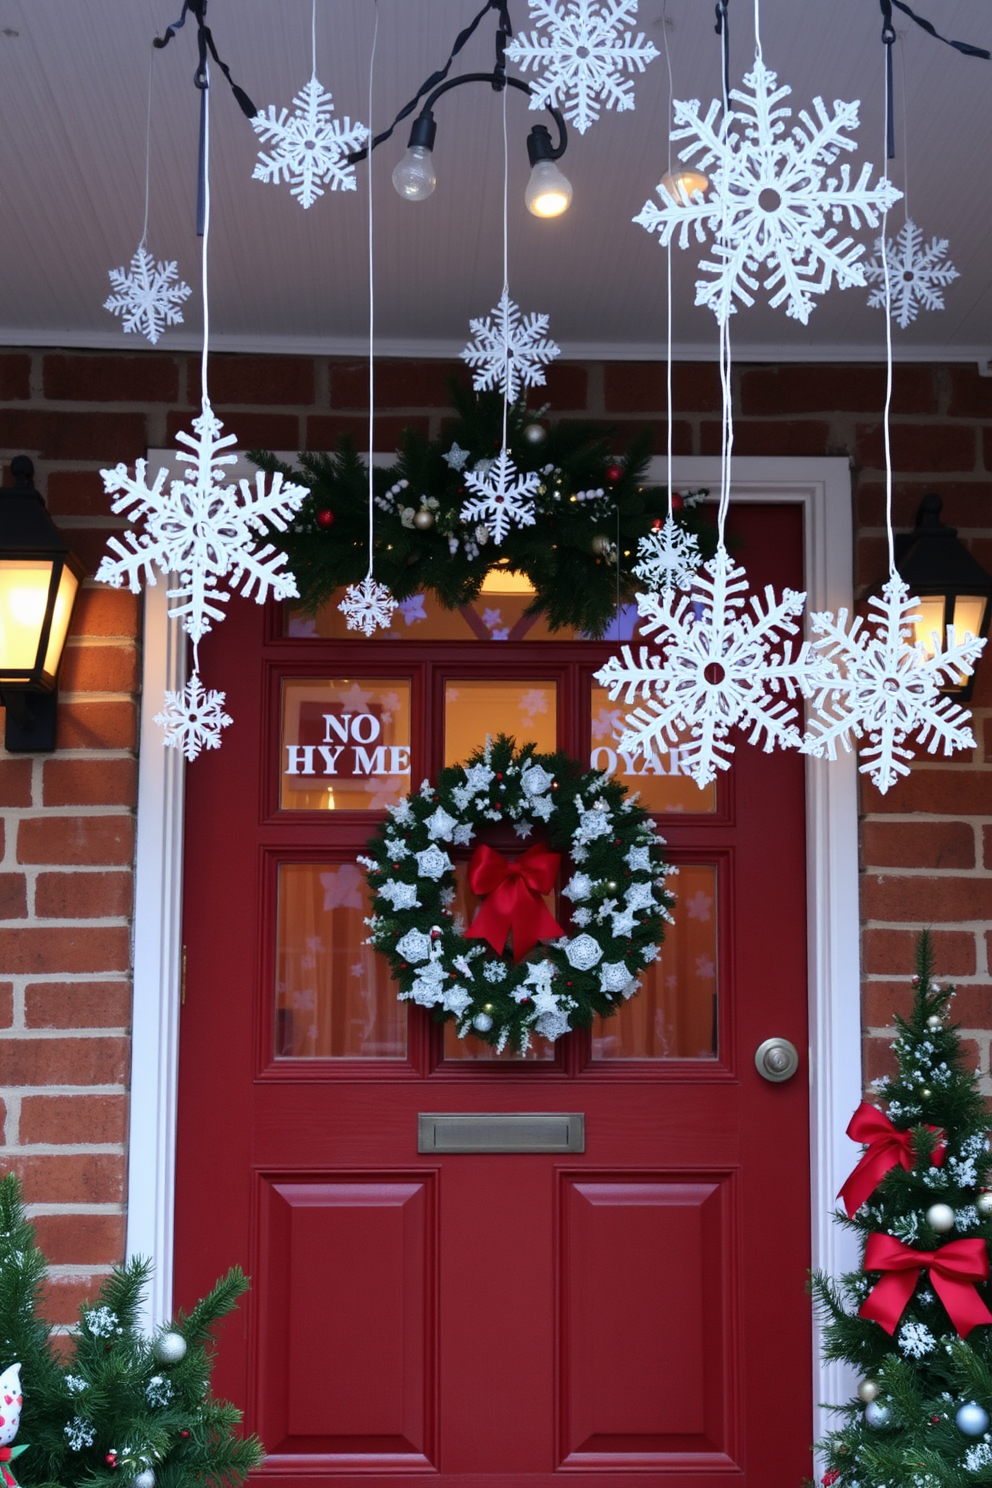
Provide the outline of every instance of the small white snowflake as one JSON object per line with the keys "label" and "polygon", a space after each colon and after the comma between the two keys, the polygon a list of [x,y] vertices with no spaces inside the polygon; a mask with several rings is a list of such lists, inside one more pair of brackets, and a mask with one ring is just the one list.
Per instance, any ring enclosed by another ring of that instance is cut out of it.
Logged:
{"label": "small white snowflake", "polygon": [[95,1440],[95,1430],[91,1423],[83,1418],[76,1416],[73,1420],[65,1425],[64,1432],[68,1439],[68,1445],[72,1451],[78,1452],[93,1444]]}
{"label": "small white snowflake", "polygon": [[857,128],[859,104],[836,101],[832,117],[820,97],[813,100],[814,117],[803,108],[795,125],[786,128],[793,111],[781,103],[791,92],[758,56],[743,82],[750,93],[734,89],[729,96],[736,106],[721,118],[721,104],[715,99],[702,119],[698,100],[675,101],[672,140],[692,140],[679,154],[709,176],[709,190],[677,203],[663,185],[658,187],[660,207],[649,200],[634,221],[658,235],[666,247],[678,233],[678,247],[689,247],[691,231],[702,244],[711,233],[713,259],[700,261],[700,269],[710,277],[696,282],[696,304],[709,305],[721,323],[736,311],[735,299],[750,307],[761,284],[773,308],[786,303],[787,315],[806,324],[816,296],[826,292],[835,280],[840,288],[866,284],[862,246],[851,235],[839,239],[836,223],[853,228],[878,225],[879,215],[903,195],[885,177],[870,187],[872,166],[866,162],[853,183],[850,163],[832,169],[841,152],[857,148],[847,134]]}
{"label": "small white snowflake", "polygon": [[874,257],[865,263],[866,282],[877,286],[868,297],[868,306],[885,309],[885,258],[888,262],[891,317],[903,330],[915,320],[919,309],[940,310],[944,308],[943,288],[959,276],[958,271],[946,258],[950,240],[934,237],[927,245],[922,232],[912,220],[908,218],[895,239],[889,239],[885,245],[883,259],[883,238],[876,239]]}
{"label": "small white snowflake", "polygon": [[669,516],[657,532],[652,531],[638,540],[638,561],[633,567],[633,572],[651,589],[664,592],[673,588],[690,588],[701,560],[697,538]]}
{"label": "small white snowflake", "polygon": [[156,1375],[151,1377],[146,1387],[146,1398],[151,1407],[163,1407],[168,1405],[172,1399],[174,1392],[172,1382],[163,1375]]}
{"label": "small white snowflake", "polygon": [[[702,787],[729,767],[733,746],[727,737],[734,726],[750,728],[749,743],[764,742],[765,753],[775,746],[800,748],[802,741],[792,700],[809,695],[828,673],[827,663],[803,643],[793,657],[792,642],[782,639],[797,632],[796,618],[802,611],[806,596],[787,589],[777,601],[770,585],[765,588],[765,610],[758,596],[749,596],[747,577],[722,546],[697,574],[691,594],[638,595],[638,607],[644,619],[643,634],[654,634],[663,651],[660,656],[642,645],[637,659],[627,645],[595,675],[614,701],[623,690],[627,704],[641,697],[646,704],[627,716],[619,749],[650,758],[654,752],[677,742],[684,770]],[[749,597],[751,614],[743,609]]]}
{"label": "small white snowflake", "polygon": [[375,581],[370,574],[358,584],[349,586],[346,590],[344,599],[337,607],[346,616],[348,629],[359,629],[367,636],[371,636],[377,628],[388,629],[397,604],[388,587]]}
{"label": "small white snowflake", "polygon": [[469,342],[459,355],[473,370],[473,387],[478,390],[499,388],[510,402],[515,401],[523,387],[544,385],[546,381],[544,369],[560,352],[559,346],[545,336],[549,322],[548,315],[531,312],[526,318],[505,290],[490,316],[470,319],[470,330],[476,339]]}
{"label": "small white snowflake", "polygon": [[850,751],[852,737],[867,735],[860,772],[868,774],[883,795],[903,775],[908,775],[912,752],[903,746],[913,736],[933,754],[942,743],[944,756],[975,745],[967,711],[940,694],[940,687],[963,673],[970,674],[986,642],[969,636],[960,642],[954,637],[928,657],[922,645],[913,644],[911,620],[920,602],[910,595],[907,584],[896,574],[868,604],[874,613],[866,623],[856,616],[848,626],[848,611],[813,613],[810,628],[818,638],[814,644],[831,668],[818,689],[803,750],[818,757],[837,758],[837,741]]}
{"label": "small white snowflake", "polygon": [[283,107],[277,115],[275,106],[270,104],[267,114],[261,111],[251,120],[252,126],[262,141],[273,146],[272,153],[260,152],[251,177],[267,183],[292,182],[291,193],[304,208],[309,208],[328,185],[331,190],[356,190],[355,166],[347,164],[347,155],[360,148],[368,138],[368,130],[361,122],[333,118],[332,95],[324,89],[314,75],[293,99],[294,113]]}
{"label": "small white snowflake", "polygon": [[154,716],[154,722],[164,730],[164,743],[168,746],[180,749],[190,763],[196,759],[202,749],[217,749],[221,747],[221,729],[231,725],[233,719],[223,711],[225,692],[203,689],[198,672],[194,673],[181,692],[166,691],[163,711]]}
{"label": "small white snowflake", "polygon": [[936,1340],[928,1327],[924,1324],[908,1320],[901,1328],[898,1335],[898,1343],[903,1354],[918,1359],[923,1357],[933,1351],[936,1346]]}
{"label": "small white snowflake", "polygon": [[105,1305],[100,1306],[86,1311],[84,1317],[85,1326],[90,1333],[97,1337],[106,1337],[121,1332],[118,1315]]}
{"label": "small white snowflake", "polygon": [[183,323],[183,314],[179,307],[191,293],[190,285],[178,279],[177,261],[156,261],[141,243],[131,259],[130,273],[123,267],[107,272],[114,292],[104,303],[104,309],[121,316],[125,333],[140,332],[151,344],[156,344],[166,327]]}
{"label": "small white snowflake", "polygon": [[531,86],[531,110],[558,107],[581,135],[598,119],[601,102],[618,112],[634,109],[633,84],[629,75],[643,70],[659,53],[652,43],[626,29],[637,17],[637,0],[530,0],[531,16],[536,25],[548,28],[546,36],[538,32],[520,34],[507,45],[506,55],[522,69],[546,70]]}
{"label": "small white snowflake", "polygon": [[496,543],[501,543],[513,525],[526,526],[535,524],[534,497],[540,483],[540,476],[534,472],[519,475],[505,447],[493,463],[493,468],[483,477],[473,471],[465,475],[465,485],[476,494],[461,507],[461,516],[464,521],[484,520]]}

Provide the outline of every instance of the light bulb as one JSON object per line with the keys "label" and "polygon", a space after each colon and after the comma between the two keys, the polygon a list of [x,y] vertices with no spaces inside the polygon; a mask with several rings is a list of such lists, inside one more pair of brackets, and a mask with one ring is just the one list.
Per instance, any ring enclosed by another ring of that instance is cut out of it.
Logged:
{"label": "light bulb", "polygon": [[397,193],[407,201],[424,201],[434,192],[437,180],[433,162],[432,150],[422,145],[410,145],[392,172],[392,180]]}
{"label": "light bulb", "polygon": [[532,167],[525,193],[525,204],[533,215],[544,218],[557,217],[566,211],[572,199],[572,187],[553,159],[538,159]]}
{"label": "light bulb", "polygon": [[682,206],[692,202],[695,193],[705,193],[710,187],[710,180],[703,172],[691,167],[684,166],[664,174],[659,187],[665,191],[676,205]]}

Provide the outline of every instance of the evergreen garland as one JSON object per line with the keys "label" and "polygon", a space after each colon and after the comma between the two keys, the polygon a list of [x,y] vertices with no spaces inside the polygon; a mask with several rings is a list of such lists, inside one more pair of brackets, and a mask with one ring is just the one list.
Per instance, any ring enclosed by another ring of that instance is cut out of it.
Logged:
{"label": "evergreen garland", "polygon": [[[498,454],[502,440],[503,395],[493,392],[476,394],[455,379],[448,384],[455,411],[441,439],[431,440],[408,428],[395,465],[373,470],[375,575],[399,601],[428,590],[449,610],[476,600],[486,575],[499,563],[526,575],[537,593],[527,613],[543,614],[552,630],[571,627],[599,638],[616,615],[617,601],[628,602],[639,585],[633,573],[638,541],[668,516],[665,488],[641,485],[650,455],[650,433],[638,434],[622,457],[613,456],[611,430],[588,421],[548,422],[520,401],[508,411],[507,446],[518,472],[541,472],[545,478],[537,495],[535,524],[513,528],[500,548],[490,541],[484,524],[462,522],[460,510],[467,497],[463,473]],[[368,562],[368,471],[349,438],[342,438],[334,455],[301,453],[299,469],[280,463],[270,452],[252,451],[254,463],[306,487],[308,494],[287,531],[267,530],[266,539],[285,552],[305,611],[313,614],[336,590],[362,581]],[[715,530],[689,501],[682,502],[676,519],[697,535],[704,560],[715,552]],[[430,514],[430,525],[416,525],[418,513]]]}

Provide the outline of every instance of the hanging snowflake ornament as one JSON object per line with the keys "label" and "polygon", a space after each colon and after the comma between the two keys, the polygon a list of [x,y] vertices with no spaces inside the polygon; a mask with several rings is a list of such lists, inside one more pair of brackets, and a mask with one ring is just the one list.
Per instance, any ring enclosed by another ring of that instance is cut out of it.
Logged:
{"label": "hanging snowflake ornament", "polygon": [[531,19],[546,32],[523,33],[509,42],[505,54],[525,72],[532,67],[535,77],[531,87],[530,109],[558,108],[581,135],[598,119],[601,104],[618,112],[634,109],[633,73],[641,73],[660,53],[650,41],[628,29],[636,20],[638,0],[530,0]]}
{"label": "hanging snowflake ornament", "polygon": [[473,385],[476,390],[499,389],[509,402],[514,402],[523,387],[545,385],[544,367],[560,354],[560,348],[546,336],[550,318],[546,314],[532,313],[525,317],[504,289],[499,303],[489,316],[470,319],[470,330],[475,338],[461,352],[461,358],[474,370]]}
{"label": "hanging snowflake ornament", "polygon": [[359,630],[369,637],[379,628],[388,629],[398,603],[387,587],[368,574],[360,584],[348,586],[344,599],[337,608],[346,616],[348,629]]}
{"label": "hanging snowflake ornament", "polygon": [[623,692],[627,704],[642,698],[644,704],[627,716],[619,750],[649,758],[667,747],[678,745],[682,767],[702,788],[729,766],[733,748],[728,737],[732,727],[750,728],[749,742],[765,747],[800,748],[802,741],[794,699],[811,696],[828,674],[828,663],[803,642],[793,654],[793,643],[785,638],[796,634],[806,595],[786,589],[777,601],[770,585],[766,587],[764,601],[750,593],[745,571],[733,562],[723,546],[695,576],[691,595],[641,593],[637,599],[644,634],[653,636],[662,649],[660,655],[641,645],[638,656],[626,645],[595,676],[613,701]]}
{"label": "hanging snowflake ornament", "polygon": [[466,522],[482,522],[497,545],[503,542],[512,526],[529,526],[535,523],[534,499],[542,477],[536,472],[518,475],[515,465],[504,446],[484,474],[479,474],[477,469],[465,474],[465,484],[476,495],[464,503],[461,509],[462,520]]}
{"label": "hanging snowflake ornament", "polygon": [[872,166],[867,162],[853,181],[851,163],[836,164],[840,155],[857,147],[850,134],[858,126],[859,102],[835,102],[832,116],[820,98],[813,99],[813,114],[803,108],[795,125],[787,126],[793,110],[781,102],[792,92],[788,86],[776,87],[776,74],[767,69],[759,52],[743,83],[749,92],[733,89],[729,95],[735,107],[721,117],[721,103],[713,100],[704,119],[697,100],[675,101],[673,141],[689,140],[679,157],[709,175],[710,188],[677,203],[663,184],[657,188],[660,206],[649,200],[634,221],[658,235],[664,247],[676,237],[681,249],[712,237],[712,259],[699,261],[706,278],[696,281],[696,304],[708,305],[723,324],[739,302],[750,308],[760,287],[768,294],[771,307],[786,305],[786,315],[806,324],[816,299],[836,282],[840,289],[865,284],[864,246],[837,228],[877,227],[881,214],[903,195],[885,177],[871,186]]}
{"label": "hanging snowflake ornament", "polygon": [[234,589],[262,604],[270,592],[279,600],[298,596],[294,576],[284,569],[285,555],[268,542],[258,543],[271,527],[283,531],[307,493],[304,487],[286,482],[277,471],[267,491],[265,471],[257,471],[253,488],[245,478],[228,483],[226,467],[238,460],[228,449],[237,442],[234,434],[221,435],[223,426],[205,400],[199,417],[193,420],[195,436],[181,431],[176,440],[187,448],[177,453],[190,469],[170,480],[164,467],[149,485],[145,459],[137,460],[133,478],[124,464],[100,471],[108,494],[113,495],[112,510],[142,524],[142,530],[108,538],[111,553],[103,557],[96,578],[118,588],[126,580],[132,592],[139,592],[142,575],[153,586],[156,566],[164,575],[178,575],[178,585],[166,592],[176,602],[168,614],[179,619],[195,644],[224,616],[223,608]]}
{"label": "hanging snowflake ornament", "polygon": [[903,580],[895,573],[878,594],[867,601],[873,614],[867,623],[857,616],[848,624],[848,611],[813,613],[810,620],[815,648],[829,665],[829,673],[818,687],[804,750],[815,756],[836,760],[838,741],[850,752],[852,735],[869,741],[861,748],[860,772],[868,774],[883,795],[902,776],[908,774],[912,752],[903,746],[913,736],[933,754],[942,744],[944,755],[976,747],[968,712],[941,694],[940,687],[971,673],[986,641],[969,635],[960,641],[952,636],[942,649],[935,635],[933,655],[912,639],[920,605]]}
{"label": "hanging snowflake ornament", "polygon": [[130,273],[125,267],[107,272],[114,292],[104,303],[104,309],[122,317],[124,333],[139,333],[155,345],[166,327],[183,323],[183,315],[180,306],[191,294],[190,286],[178,278],[177,261],[155,261],[142,242],[135,251],[130,264]]}
{"label": "hanging snowflake ornament", "polygon": [[903,329],[915,320],[919,309],[944,310],[943,289],[960,275],[947,258],[949,240],[935,237],[927,245],[922,232],[912,220],[908,218],[894,240],[889,239],[883,248],[883,238],[876,239],[874,256],[865,265],[866,281],[876,286],[868,297],[868,307],[886,309],[885,262],[887,258],[892,319]]}
{"label": "hanging snowflake ornament", "polygon": [[283,180],[291,183],[291,193],[306,210],[323,194],[325,185],[332,190],[356,190],[355,166],[348,163],[347,156],[362,147],[368,137],[368,129],[360,122],[333,118],[332,94],[324,90],[314,74],[293,100],[294,112],[270,105],[267,112],[259,111],[250,123],[263,143],[272,146],[270,154],[261,149],[251,178],[278,185]]}
{"label": "hanging snowflake ornament", "polygon": [[650,589],[663,592],[676,588],[689,589],[692,584],[701,561],[701,554],[696,536],[678,523],[669,515],[658,531],[652,531],[638,540],[638,562],[633,565],[633,571]]}
{"label": "hanging snowflake ornament", "polygon": [[166,691],[163,711],[156,715],[153,721],[164,730],[164,744],[181,750],[189,762],[194,761],[202,749],[218,749],[221,745],[221,730],[232,723],[232,718],[223,711],[226,693],[203,688],[198,672],[195,672],[181,691]]}

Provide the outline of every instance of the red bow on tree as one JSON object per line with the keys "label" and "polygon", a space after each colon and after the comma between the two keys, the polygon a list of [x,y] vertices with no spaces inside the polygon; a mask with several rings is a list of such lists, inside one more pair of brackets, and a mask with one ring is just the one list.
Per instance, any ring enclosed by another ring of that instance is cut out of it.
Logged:
{"label": "red bow on tree", "polygon": [[986,1243],[978,1237],[951,1242],[932,1252],[915,1250],[889,1234],[873,1233],[867,1238],[863,1270],[884,1272],[859,1310],[859,1315],[878,1322],[890,1335],[894,1333],[923,1268],[929,1268],[931,1282],[959,1335],[963,1338],[977,1325],[992,1323],[992,1315],[975,1289],[975,1284],[989,1279],[989,1262]]}
{"label": "red bow on tree", "polygon": [[541,897],[553,888],[560,862],[560,855],[536,844],[512,863],[486,844],[479,844],[468,866],[468,882],[472,892],[485,898],[466,934],[467,938],[484,938],[498,954],[502,954],[509,932],[513,931],[513,952],[515,961],[521,961],[540,939],[555,938],[566,933],[549,912]]}
{"label": "red bow on tree", "polygon": [[[866,1145],[867,1149],[839,1192],[849,1217],[853,1217],[862,1204],[868,1199],[888,1171],[899,1164],[909,1172],[915,1165],[912,1130],[897,1130],[885,1112],[863,1100],[847,1126],[847,1135],[855,1141]],[[929,1130],[942,1137],[931,1157],[931,1165],[938,1166],[942,1164],[946,1143],[940,1128],[928,1126]]]}

